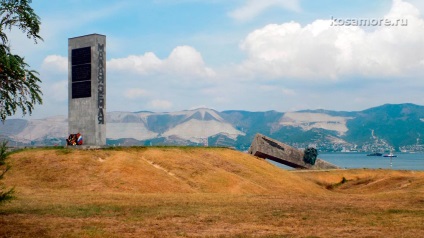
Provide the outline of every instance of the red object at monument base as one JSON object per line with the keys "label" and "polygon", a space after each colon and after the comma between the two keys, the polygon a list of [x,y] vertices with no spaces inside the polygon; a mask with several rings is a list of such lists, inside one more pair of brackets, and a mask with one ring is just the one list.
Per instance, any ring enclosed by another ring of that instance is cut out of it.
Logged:
{"label": "red object at monument base", "polygon": [[66,138],[67,145],[71,145],[73,146],[78,145],[82,145],[83,143],[83,138],[81,134],[79,133],[75,134],[70,134],[68,138],[67,140]]}

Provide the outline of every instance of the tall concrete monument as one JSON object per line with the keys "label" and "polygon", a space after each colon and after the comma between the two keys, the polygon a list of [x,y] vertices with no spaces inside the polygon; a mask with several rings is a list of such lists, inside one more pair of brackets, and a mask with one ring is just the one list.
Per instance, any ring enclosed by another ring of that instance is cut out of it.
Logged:
{"label": "tall concrete monument", "polygon": [[100,146],[106,145],[106,58],[106,36],[97,34],[87,35],[68,39],[68,106],[69,134],[82,133],[84,144]]}

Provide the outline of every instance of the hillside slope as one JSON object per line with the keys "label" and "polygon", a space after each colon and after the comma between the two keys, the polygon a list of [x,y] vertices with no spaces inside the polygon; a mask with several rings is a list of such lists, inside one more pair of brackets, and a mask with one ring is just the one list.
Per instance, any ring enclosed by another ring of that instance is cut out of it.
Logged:
{"label": "hillside slope", "polygon": [[16,187],[16,191],[35,190],[58,190],[66,189],[84,191],[111,192],[162,193],[217,193],[238,194],[307,193],[311,191],[319,192],[320,188],[313,183],[302,181],[299,177],[252,156],[234,150],[218,148],[124,148],[91,151],[71,149],[36,149],[23,151],[11,155],[10,163],[13,169],[8,173],[6,182]]}
{"label": "hillside slope", "polygon": [[118,147],[104,150],[50,149],[29,149],[11,154],[8,161],[13,167],[0,182],[5,182],[6,187],[15,187],[16,199],[0,206],[0,237],[302,237],[421,237],[424,231],[424,172],[383,170],[285,171],[265,161],[234,150],[218,148],[169,147],[165,148],[152,147],[124,148]]}

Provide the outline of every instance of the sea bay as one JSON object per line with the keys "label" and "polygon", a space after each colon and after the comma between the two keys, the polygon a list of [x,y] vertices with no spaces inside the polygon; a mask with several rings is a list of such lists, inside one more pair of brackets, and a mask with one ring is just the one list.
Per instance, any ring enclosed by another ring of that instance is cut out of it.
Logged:
{"label": "sea bay", "polygon": [[[424,171],[424,153],[396,153],[397,157],[392,158],[380,156],[367,156],[367,153],[362,153],[352,152],[350,153],[323,153],[318,155],[318,158],[325,160],[342,168],[351,169],[359,168],[378,169],[410,170]],[[274,164],[282,168],[286,169],[290,169],[292,168],[270,161]]]}

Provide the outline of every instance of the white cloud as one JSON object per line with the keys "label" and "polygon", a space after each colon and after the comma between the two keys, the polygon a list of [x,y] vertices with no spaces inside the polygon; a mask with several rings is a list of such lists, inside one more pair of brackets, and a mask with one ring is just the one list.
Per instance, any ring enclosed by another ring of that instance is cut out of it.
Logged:
{"label": "white cloud", "polygon": [[44,96],[49,96],[53,98],[56,101],[64,102],[68,100],[68,97],[66,96],[68,93],[68,80],[62,80],[54,83],[50,86],[48,91],[46,91],[50,94]]}
{"label": "white cloud", "polygon": [[129,99],[137,99],[135,98],[145,97],[149,95],[149,94],[146,90],[138,88],[132,88],[134,89],[129,89],[125,92],[124,96]]}
{"label": "white cloud", "polygon": [[393,0],[393,2],[392,7],[390,11],[386,16],[387,18],[396,19],[407,17],[410,18],[414,18],[419,17],[420,13],[420,11],[416,6],[404,1],[405,0]]}
{"label": "white cloud", "polygon": [[417,8],[419,9],[422,14],[424,11],[424,1],[420,0],[409,0],[406,2],[409,2]]}
{"label": "white cloud", "polygon": [[137,56],[131,55],[126,58],[115,59],[111,59],[108,63],[108,67],[110,70],[125,71],[132,71],[138,74],[150,74],[159,70],[162,66],[162,62],[153,52],[148,52],[143,55]]}
{"label": "white cloud", "polygon": [[364,29],[358,26],[331,26],[331,20],[317,20],[303,27],[299,23],[291,22],[278,25],[270,24],[249,34],[241,45],[242,49],[248,53],[248,59],[240,65],[239,70],[245,74],[264,78],[282,78],[329,79],[337,80],[346,75],[359,75],[367,77],[381,77],[404,76],[413,72],[423,71],[420,63],[424,58],[424,21],[420,17],[418,9],[412,5],[400,0],[394,0],[392,8],[385,18],[395,20],[401,18],[408,19],[408,26],[402,26],[390,27],[382,26],[371,29]]}
{"label": "white cloud", "polygon": [[278,7],[292,11],[296,11],[297,12],[301,10],[299,0],[247,0],[246,4],[237,9],[229,13],[231,17],[239,21],[245,21],[250,20],[259,15],[266,10],[273,7]]}
{"label": "white cloud", "polygon": [[215,76],[215,72],[206,66],[200,53],[192,47],[188,46],[178,46],[170,53],[169,57],[163,60],[159,59],[154,53],[150,52],[139,56],[131,55],[126,58],[112,59],[107,63],[110,70],[123,71],[129,71],[141,75],[147,75],[156,74],[169,75],[183,77],[192,77],[209,78]]}
{"label": "white cloud", "polygon": [[193,48],[189,46],[178,46],[173,50],[168,58],[164,62],[166,69],[170,70],[170,72],[179,74],[180,75],[188,75],[202,77],[214,77],[215,73],[211,68],[206,67],[202,57],[200,53]]}
{"label": "white cloud", "polygon": [[154,100],[149,103],[149,106],[156,110],[165,110],[169,109],[173,106],[172,102],[165,100]]}
{"label": "white cloud", "polygon": [[297,95],[296,91],[291,89],[290,89],[285,88],[281,89],[282,94],[288,96],[293,96]]}
{"label": "white cloud", "polygon": [[67,73],[68,69],[68,59],[69,58],[58,55],[48,55],[43,61],[42,65],[42,69],[50,72],[65,73]]}
{"label": "white cloud", "polygon": [[[206,66],[201,54],[191,46],[178,46],[173,49],[167,57],[161,59],[151,52],[136,56],[134,55],[123,58],[116,59],[112,59],[107,62],[109,97],[119,97],[125,99],[125,107],[130,108],[135,111],[141,107],[149,110],[156,111],[169,110],[177,107],[183,109],[190,107],[193,103],[193,98],[197,96],[202,89],[207,88],[215,83],[215,71]],[[116,101],[108,103],[110,110],[121,110],[123,103]],[[158,98],[158,95],[166,96],[166,98]],[[173,104],[178,101],[177,105]]]}

